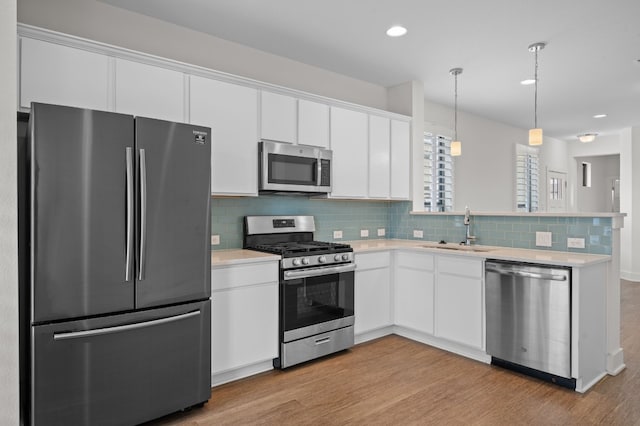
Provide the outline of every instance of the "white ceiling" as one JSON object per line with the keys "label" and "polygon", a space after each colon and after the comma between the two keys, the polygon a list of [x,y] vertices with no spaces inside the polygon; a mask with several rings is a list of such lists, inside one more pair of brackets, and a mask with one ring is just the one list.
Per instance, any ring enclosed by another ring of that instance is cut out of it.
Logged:
{"label": "white ceiling", "polygon": [[[611,133],[622,128],[640,126],[640,0],[316,0],[136,0],[101,0],[108,3],[285,57],[384,86],[392,86],[412,80],[423,80],[426,100],[449,106],[453,105],[453,78],[449,73],[450,68],[461,67],[465,70],[459,77],[458,109],[521,128],[533,127],[533,86],[520,86],[520,80],[533,77],[534,55],[527,50],[530,44],[541,41],[549,44],[539,54],[539,94],[538,121],[547,136],[574,141],[577,134],[586,132]],[[386,28],[397,23],[408,28],[407,36],[391,39],[385,35]],[[593,114],[609,114],[605,119],[593,119]]]}

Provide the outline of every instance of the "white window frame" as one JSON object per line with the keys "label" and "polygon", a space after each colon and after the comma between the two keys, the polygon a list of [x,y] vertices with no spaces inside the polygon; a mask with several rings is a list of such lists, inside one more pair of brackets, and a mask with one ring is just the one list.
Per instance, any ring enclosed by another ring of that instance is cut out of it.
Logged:
{"label": "white window frame", "polygon": [[517,212],[538,212],[540,209],[540,161],[538,148],[520,144],[516,144],[515,161],[515,208]]}
{"label": "white window frame", "polygon": [[[423,202],[424,210],[430,212],[448,212],[453,211],[455,190],[454,187],[454,162],[450,150],[450,145],[453,138],[434,133],[425,131],[423,138]],[[437,151],[437,155],[433,154]]]}

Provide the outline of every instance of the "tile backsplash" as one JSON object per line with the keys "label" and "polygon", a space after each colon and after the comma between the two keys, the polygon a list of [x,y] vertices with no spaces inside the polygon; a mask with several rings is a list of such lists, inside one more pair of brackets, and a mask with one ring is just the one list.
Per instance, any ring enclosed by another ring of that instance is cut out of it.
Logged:
{"label": "tile backsplash", "polygon": [[[322,241],[362,240],[360,230],[369,230],[369,239],[377,239],[377,229],[385,228],[387,238],[413,239],[413,230],[423,230],[423,240],[457,242],[464,240],[465,232],[462,215],[410,215],[411,202],[379,201],[351,201],[316,199],[299,196],[273,196],[240,198],[212,198],[212,235],[220,235],[220,244],[211,247],[215,249],[242,248],[243,218],[247,215],[314,215],[316,224],[315,238]],[[501,216],[472,216],[471,231],[477,238],[477,244],[521,248],[530,248],[611,255],[611,243],[612,219],[599,217]],[[552,248],[535,247],[535,234],[539,231],[552,232]],[[567,237],[585,238],[585,249],[567,248]],[[343,238],[339,240],[332,239],[335,230],[342,230]]]}

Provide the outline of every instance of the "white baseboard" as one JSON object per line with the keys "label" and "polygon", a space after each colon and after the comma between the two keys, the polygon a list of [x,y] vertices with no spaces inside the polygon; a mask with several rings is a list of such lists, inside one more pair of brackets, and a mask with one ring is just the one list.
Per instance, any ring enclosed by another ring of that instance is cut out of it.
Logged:
{"label": "white baseboard", "polygon": [[618,348],[615,352],[607,354],[607,373],[614,376],[618,374],[626,368],[626,366],[624,363],[624,354],[622,348]]}
{"label": "white baseboard", "polygon": [[620,273],[620,278],[629,281],[640,283],[640,273],[633,271],[627,271],[621,270]]}
{"label": "white baseboard", "polygon": [[272,359],[265,361],[253,364],[236,369],[226,371],[220,373],[212,374],[211,381],[211,386],[213,387],[244,378],[273,369]]}
{"label": "white baseboard", "polygon": [[491,362],[491,356],[487,354],[484,350],[470,347],[443,339],[421,332],[404,327],[398,326],[394,326],[394,333],[401,336],[450,352],[473,359],[480,362],[488,364]]}
{"label": "white baseboard", "polygon": [[354,339],[356,344],[364,343],[365,342],[393,334],[393,326],[389,326],[355,335]]}

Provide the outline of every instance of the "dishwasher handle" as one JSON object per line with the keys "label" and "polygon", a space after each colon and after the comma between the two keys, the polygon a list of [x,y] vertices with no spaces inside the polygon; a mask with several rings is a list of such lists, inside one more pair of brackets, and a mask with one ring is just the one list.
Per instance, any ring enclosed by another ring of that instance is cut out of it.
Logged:
{"label": "dishwasher handle", "polygon": [[567,281],[569,276],[562,274],[546,274],[513,269],[502,268],[498,266],[490,265],[492,266],[486,265],[484,270],[487,272],[493,272],[505,275],[537,279],[557,281]]}

